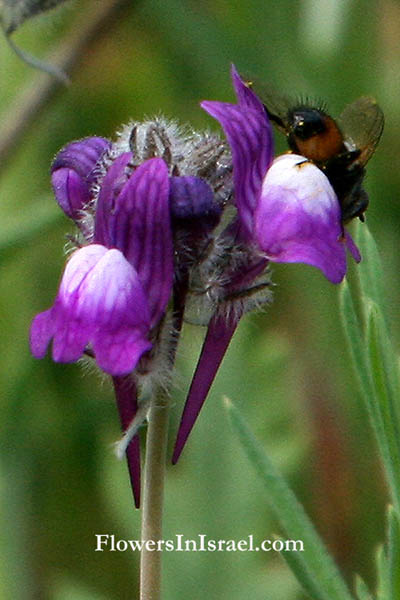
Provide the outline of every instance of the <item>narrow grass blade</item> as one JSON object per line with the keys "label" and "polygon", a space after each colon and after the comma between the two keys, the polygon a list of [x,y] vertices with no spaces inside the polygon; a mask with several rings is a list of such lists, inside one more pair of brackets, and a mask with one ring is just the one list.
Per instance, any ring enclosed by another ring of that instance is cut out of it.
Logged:
{"label": "narrow grass blade", "polygon": [[383,381],[392,404],[393,416],[396,420],[397,426],[400,422],[400,388],[398,364],[398,357],[393,348],[383,314],[381,308],[372,301],[367,302],[367,313],[369,330],[370,336],[374,337],[378,352],[379,368],[380,366]]}
{"label": "narrow grass blade", "polygon": [[390,596],[390,581],[388,560],[383,546],[379,546],[376,557],[377,571],[377,600],[396,600]]}
{"label": "narrow grass blade", "polygon": [[342,322],[346,336],[355,372],[363,398],[366,410],[370,418],[378,443],[381,452],[385,461],[390,458],[384,433],[382,418],[380,414],[376,399],[376,394],[373,384],[366,344],[362,331],[362,326],[358,318],[347,282],[343,282],[341,289],[340,304]]}
{"label": "narrow grass blade", "polygon": [[390,581],[391,595],[390,597],[394,599],[400,598],[400,521],[399,516],[393,507],[389,507],[388,514],[389,529],[388,544],[388,566]]}
{"label": "narrow grass blade", "polygon": [[365,224],[359,224],[357,232],[357,243],[362,256],[362,261],[359,266],[357,271],[359,276],[362,295],[370,298],[384,310],[385,300],[383,280],[383,268],[377,246],[368,228]]}
{"label": "narrow grass blade", "polygon": [[382,458],[388,483],[393,501],[397,508],[400,504],[400,458],[398,440],[395,430],[397,429],[397,418],[392,416],[397,412],[391,409],[386,394],[386,388],[383,382],[386,378],[380,348],[385,337],[381,327],[382,321],[378,322],[376,305],[369,302],[369,309],[366,308],[368,324],[367,341],[363,334],[361,325],[356,313],[348,285],[344,282],[341,291],[340,303],[342,320],[356,376],[358,381],[365,407],[371,422]]}
{"label": "narrow grass blade", "polygon": [[285,561],[290,569],[293,573],[300,584],[312,599],[326,598],[324,590],[320,588],[313,574],[309,569],[305,560],[299,556],[297,552],[282,551],[281,556]]}
{"label": "narrow grass blade", "polygon": [[363,580],[359,575],[356,575],[355,582],[355,586],[357,598],[359,600],[373,600],[373,598],[369,591],[367,586]]}
{"label": "narrow grass blade", "polygon": [[352,596],[333,561],[303,508],[283,478],[276,470],[238,411],[229,400],[224,400],[234,427],[251,463],[264,483],[267,491],[267,498],[276,517],[290,539],[302,540],[304,544],[304,552],[297,552],[295,561],[289,559],[294,572],[300,582],[314,600],[350,600]]}
{"label": "narrow grass blade", "polygon": [[381,415],[383,427],[383,433],[389,453],[390,462],[386,466],[390,480],[393,503],[398,511],[400,507],[400,445],[399,414],[399,387],[397,377],[397,358],[392,349],[385,324],[379,307],[370,300],[367,310],[368,319],[367,326],[367,340],[371,370],[376,397],[377,407]]}

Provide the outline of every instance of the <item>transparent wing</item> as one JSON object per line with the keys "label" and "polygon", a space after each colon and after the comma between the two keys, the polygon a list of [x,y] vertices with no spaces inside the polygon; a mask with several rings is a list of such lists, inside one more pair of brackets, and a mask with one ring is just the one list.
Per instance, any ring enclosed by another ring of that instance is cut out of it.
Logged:
{"label": "transparent wing", "polygon": [[374,99],[369,97],[361,97],[346,107],[338,119],[339,126],[344,135],[346,141],[353,149],[358,149],[362,152],[356,161],[365,165],[374,152],[379,142],[384,126],[384,116],[382,110]]}
{"label": "transparent wing", "polygon": [[263,103],[270,119],[284,134],[288,133],[289,124],[288,123],[288,116],[289,110],[298,103],[291,98],[276,92],[273,87],[261,82],[256,78],[241,74],[241,76],[246,85],[254,91]]}

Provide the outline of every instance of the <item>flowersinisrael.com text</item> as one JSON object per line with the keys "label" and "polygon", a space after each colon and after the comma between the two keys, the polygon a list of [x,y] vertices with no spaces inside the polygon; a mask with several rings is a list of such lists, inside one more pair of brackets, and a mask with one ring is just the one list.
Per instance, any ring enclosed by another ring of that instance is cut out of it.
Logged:
{"label": "flowersinisrael.com text", "polygon": [[96,542],[95,551],[99,552],[108,551],[124,552],[129,551],[139,552],[143,550],[160,552],[164,551],[171,552],[175,551],[186,552],[242,552],[261,551],[266,552],[273,551],[277,552],[304,551],[304,544],[302,540],[283,540],[279,539],[269,540],[262,540],[259,544],[255,544],[253,534],[248,535],[247,538],[236,540],[230,539],[226,540],[222,539],[217,540],[209,538],[206,534],[200,534],[195,538],[187,538],[182,534],[176,534],[173,539],[151,540],[134,540],[119,539],[113,534],[95,534]]}

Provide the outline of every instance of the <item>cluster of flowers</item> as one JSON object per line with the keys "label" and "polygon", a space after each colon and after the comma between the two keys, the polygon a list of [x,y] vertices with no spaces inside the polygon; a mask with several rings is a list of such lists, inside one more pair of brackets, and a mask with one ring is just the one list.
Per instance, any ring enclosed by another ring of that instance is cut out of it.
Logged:
{"label": "cluster of flowers", "polygon": [[[245,85],[233,67],[232,76],[238,104],[206,101],[200,106],[221,123],[227,142],[214,135],[183,130],[164,119],[129,124],[114,143],[98,136],[71,143],[57,155],[52,166],[52,181],[57,202],[79,228],[75,250],[69,258],[53,307],[35,317],[31,329],[31,348],[35,357],[43,358],[51,340],[54,361],[73,362],[85,355],[93,357],[102,370],[112,376],[123,429],[127,429],[138,409],[138,399],[160,386],[167,386],[184,317],[208,326],[205,340],[185,405],[172,460],[177,462],[242,314],[271,301],[269,262],[304,262],[319,268],[332,283],[340,282],[346,273],[346,247],[358,262],[360,253],[342,227],[340,206],[331,185],[320,169],[299,155],[286,154],[274,159],[273,137],[266,111],[255,93]],[[140,470],[139,439],[135,433],[126,450],[136,505],[140,496]]]}

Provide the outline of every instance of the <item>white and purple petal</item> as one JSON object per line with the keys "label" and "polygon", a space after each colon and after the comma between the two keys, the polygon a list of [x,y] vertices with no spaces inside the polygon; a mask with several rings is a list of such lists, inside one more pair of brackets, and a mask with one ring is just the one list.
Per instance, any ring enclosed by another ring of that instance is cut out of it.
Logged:
{"label": "white and purple petal", "polygon": [[254,233],[258,244],[269,260],[276,262],[302,262],[318,267],[331,282],[338,283],[342,280],[346,272],[346,240],[343,234],[340,206],[335,193],[329,181],[322,171],[303,157],[293,154],[287,154],[277,158],[265,176],[259,201],[255,214],[255,224]]}
{"label": "white and purple petal", "polygon": [[135,270],[120,252],[115,249],[110,250],[100,245],[93,244],[77,250],[67,264],[56,300],[52,308],[38,315],[33,321],[31,328],[31,350],[35,357],[42,358],[45,354],[49,343],[53,338],[53,359],[57,362],[73,362],[81,357],[86,346],[90,344],[100,368],[111,375],[123,375],[132,371],[143,353],[152,347],[147,338],[150,325],[150,316],[146,297]]}

